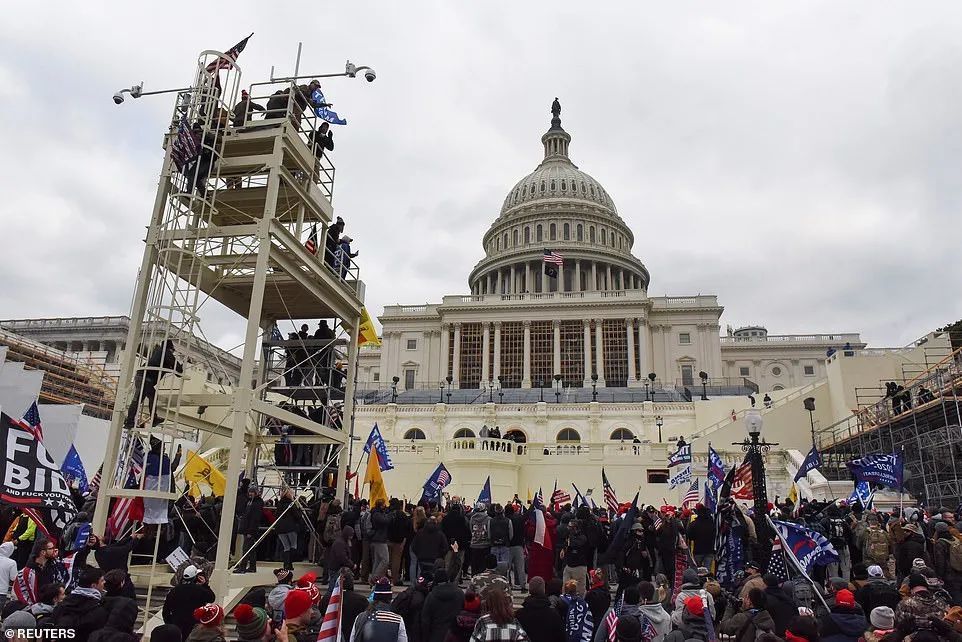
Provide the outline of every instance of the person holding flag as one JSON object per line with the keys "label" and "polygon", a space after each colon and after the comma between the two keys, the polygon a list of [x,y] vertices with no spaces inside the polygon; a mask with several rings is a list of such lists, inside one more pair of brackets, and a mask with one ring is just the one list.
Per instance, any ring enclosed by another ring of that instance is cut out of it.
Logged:
{"label": "person holding flag", "polygon": [[540,488],[534,499],[525,528],[525,538],[528,544],[528,579],[539,577],[548,583],[554,576],[554,543],[557,538],[557,522],[551,513],[545,509],[542,492]]}

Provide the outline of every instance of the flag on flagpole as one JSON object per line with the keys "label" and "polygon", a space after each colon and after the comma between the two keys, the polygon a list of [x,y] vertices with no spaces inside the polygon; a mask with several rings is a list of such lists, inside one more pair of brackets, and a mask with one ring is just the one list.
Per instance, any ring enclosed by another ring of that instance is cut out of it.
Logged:
{"label": "flag on flagpole", "polygon": [[358,335],[358,346],[362,346],[369,343],[379,347],[382,343],[380,338],[377,334],[376,329],[366,307],[362,307],[361,312],[361,320]]}
{"label": "flag on flagpole", "polygon": [[317,237],[317,225],[315,222],[312,226],[308,239],[305,243],[305,247],[312,255],[316,255],[318,250]]}
{"label": "flag on flagpole", "polygon": [[381,472],[377,450],[372,450],[369,456],[368,464],[363,484],[369,484],[369,500],[370,506],[374,506],[379,499],[384,501],[385,505],[388,503],[389,499]]}
{"label": "flag on flagpole", "polygon": [[678,446],[676,452],[669,454],[668,463],[669,468],[673,467],[677,465],[690,464],[692,463],[692,444],[684,444]]}
{"label": "flag on flagpole", "polygon": [[370,453],[373,447],[378,453],[382,472],[395,468],[388,453],[386,443],[383,438],[376,423],[375,423],[364,446],[363,453]]}
{"label": "flag on flagpole", "polygon": [[61,467],[61,471],[67,481],[76,480],[78,490],[83,494],[87,492],[88,488],[88,482],[86,473],[78,452],[72,443]]}
{"label": "flag on flagpole", "polygon": [[343,578],[339,577],[332,591],[321,625],[316,642],[341,642],[342,638],[341,631],[342,605],[342,588]]}
{"label": "flag on flagpole", "polygon": [[609,511],[616,514],[618,509],[618,501],[615,492],[606,475],[604,468],[602,468],[602,476],[604,495],[606,505]]}
{"label": "flag on flagpole", "polygon": [[822,566],[839,561],[839,555],[828,539],[816,531],[793,523],[772,520],[780,537],[784,540],[786,547],[808,574],[815,565]]}
{"label": "flag on flagpole", "polygon": [[554,278],[558,277],[558,272],[563,266],[563,256],[549,249],[544,249],[543,254],[543,258],[544,274],[549,277]]}
{"label": "flag on flagpole", "polygon": [[552,493],[551,500],[552,507],[556,513],[559,509],[561,504],[566,503],[571,501],[571,497],[569,493],[563,489],[559,489],[557,486],[557,480],[555,480],[554,489]]}
{"label": "flag on flagpole", "polygon": [[209,73],[215,73],[220,69],[229,69],[233,67],[238,57],[245,49],[249,39],[254,35],[252,31],[250,35],[240,41],[224,53],[224,57],[219,57],[214,61],[207,65],[206,70]]}
{"label": "flag on flagpole", "polygon": [[708,453],[708,478],[715,490],[723,483],[726,473],[724,464],[718,452],[709,444]]}
{"label": "flag on flagpole", "polygon": [[477,502],[490,506],[492,502],[492,498],[490,484],[490,476],[488,476],[478,497]]}
{"label": "flag on flagpole", "polygon": [[858,481],[856,484],[848,500],[850,506],[856,502],[860,503],[865,510],[871,510],[875,493],[872,489],[870,483],[866,481]]}
{"label": "flag on flagpole", "polygon": [[704,504],[709,511],[714,514],[717,508],[717,488],[714,488],[711,482],[706,479],[704,485]]}
{"label": "flag on flagpole", "polygon": [[541,487],[538,491],[534,498],[533,509],[530,513],[534,524],[534,534],[533,541],[537,544],[547,549],[551,550],[553,546],[550,533],[547,528],[544,511],[545,509]]}
{"label": "flag on flagpole", "polygon": [[572,482],[572,487],[576,494],[575,498],[577,503],[579,500],[581,504],[585,505],[589,505],[587,500],[582,494],[575,484]]}
{"label": "flag on flagpole", "polygon": [[216,497],[223,497],[226,489],[226,476],[194,451],[188,450],[186,463],[183,472],[184,479],[191,483],[191,496],[200,497],[201,493],[198,484],[202,483],[208,486]]}
{"label": "flag on flagpole", "polygon": [[39,441],[43,442],[43,432],[42,425],[37,403],[33,402],[24,415],[23,419],[20,423],[22,427]]}
{"label": "flag on flagpole", "polygon": [[803,478],[812,470],[818,469],[822,464],[821,456],[816,447],[813,445],[796,474],[793,481],[796,482]]}
{"label": "flag on flagpole", "polygon": [[669,478],[669,486],[672,490],[684,483],[689,483],[692,478],[691,466],[689,464],[677,472],[674,476]]}
{"label": "flag on flagpole", "polygon": [[733,479],[731,495],[734,499],[751,500],[754,498],[753,485],[753,479],[750,460],[746,457],[743,463],[735,469],[735,474]]}
{"label": "flag on flagpole", "polygon": [[699,492],[699,483],[697,479],[694,479],[683,498],[681,504],[683,508],[694,506],[698,502],[700,493]]}
{"label": "flag on flagpole", "polygon": [[422,498],[418,503],[422,503],[426,500],[440,499],[443,489],[452,481],[452,477],[446,468],[443,463],[439,463],[435,470],[427,480],[423,486]]}
{"label": "flag on flagpole", "polygon": [[857,481],[864,481],[879,484],[900,491],[902,490],[904,474],[904,461],[901,453],[892,453],[890,454],[873,454],[851,461],[846,464],[849,470]]}
{"label": "flag on flagpole", "polygon": [[771,555],[769,559],[767,572],[776,576],[781,584],[789,579],[784,556],[784,550],[781,543],[781,539],[776,537],[773,543],[772,548]]}
{"label": "flag on flagpole", "polygon": [[[106,534],[108,540],[119,537],[132,522],[142,521],[144,514],[144,505],[142,497],[123,496],[115,499],[106,523]],[[123,489],[135,489],[140,487],[140,480],[143,472],[145,452],[142,439],[129,431],[126,435],[127,441],[127,447],[122,448],[121,452],[125,454],[129,452],[129,461],[125,464],[121,463],[120,477],[114,483],[118,483],[125,478]]]}
{"label": "flag on flagpole", "polygon": [[171,147],[171,158],[180,173],[186,176],[187,170],[187,166],[200,155],[200,134],[194,131],[186,117],[186,115],[182,115],[178,127],[178,134]]}

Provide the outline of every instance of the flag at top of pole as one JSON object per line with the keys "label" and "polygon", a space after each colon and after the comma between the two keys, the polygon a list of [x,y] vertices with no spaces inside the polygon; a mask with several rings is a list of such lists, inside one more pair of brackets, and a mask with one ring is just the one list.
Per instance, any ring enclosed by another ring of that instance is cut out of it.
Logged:
{"label": "flag at top of pole", "polygon": [[486,506],[490,506],[492,502],[492,497],[490,483],[490,476],[488,475],[476,502],[485,504]]}
{"label": "flag at top of pole", "polygon": [[613,488],[607,478],[604,468],[602,468],[602,476],[604,495],[606,505],[609,511],[616,514],[618,510],[618,502]]}

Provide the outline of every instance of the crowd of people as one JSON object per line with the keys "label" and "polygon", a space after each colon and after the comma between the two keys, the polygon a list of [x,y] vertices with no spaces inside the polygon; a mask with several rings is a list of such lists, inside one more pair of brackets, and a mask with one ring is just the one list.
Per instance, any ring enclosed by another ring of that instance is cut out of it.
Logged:
{"label": "crowd of people", "polygon": [[[745,543],[745,561],[728,583],[715,579],[716,519],[704,506],[620,508],[617,514],[587,505],[538,508],[515,499],[508,503],[467,505],[456,498],[413,506],[396,499],[371,505],[363,498],[344,507],[334,498],[304,504],[288,492],[270,507],[252,485],[238,501],[238,531],[244,556],[234,571],[255,571],[258,559],[281,559],[274,586],[252,589],[232,612],[239,640],[314,642],[332,591],[340,585],[343,640],[367,642],[672,642],[725,640],[778,642],[962,642],[962,522],[958,511],[945,508],[879,512],[843,502],[785,502],[770,506],[772,517],[800,524],[826,537],[838,554],[837,562],[812,568],[811,576],[778,573],[760,552],[766,546],[752,535]],[[81,641],[134,640],[138,610],[127,564],[143,533],[106,544],[94,533],[81,542],[79,521],[69,525],[59,542],[40,536],[28,516],[5,511],[6,537],[0,548],[1,628],[16,631],[47,627],[72,629]],[[207,581],[213,565],[197,551],[178,571],[161,613],[166,626],[153,630],[150,639],[210,642],[226,639],[225,613]],[[253,547],[267,525],[276,533],[275,549]],[[320,571],[295,578],[294,561],[314,562]],[[354,582],[372,587],[360,593]],[[688,563],[678,567],[679,552]]]}

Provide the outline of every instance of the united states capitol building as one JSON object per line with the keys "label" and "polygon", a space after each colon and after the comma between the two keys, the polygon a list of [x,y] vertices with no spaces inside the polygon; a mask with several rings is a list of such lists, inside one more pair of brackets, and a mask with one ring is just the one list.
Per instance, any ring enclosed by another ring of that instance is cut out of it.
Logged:
{"label": "united states capitol building", "polygon": [[[632,252],[635,238],[603,184],[576,166],[569,153],[572,137],[562,126],[557,102],[548,131],[542,137],[543,161],[509,190],[499,214],[481,240],[484,255],[468,276],[468,293],[441,297],[440,303],[386,306],[379,317],[383,330],[381,347],[361,349],[354,434],[363,439],[375,422],[388,440],[396,468],[385,476],[390,493],[411,498],[440,460],[453,474],[452,492],[472,496],[490,474],[495,500],[574,481],[582,491],[599,487],[602,465],[619,494],[626,497],[639,490],[646,501],[675,500],[684,489],[668,492],[666,458],[680,436],[694,442],[696,477],[710,442],[732,462],[743,457],[737,443],[745,437],[743,418],[753,396],[765,420],[767,439],[781,444],[769,453],[770,494],[783,494],[812,439],[810,426],[827,427],[857,410],[856,388],[877,387],[887,378],[904,379],[906,363],[917,363],[923,351],[946,350],[946,339],[930,336],[902,349],[868,350],[857,332],[775,335],[762,326],[722,329],[723,307],[714,295],[650,297],[650,270]],[[804,494],[832,494],[828,482],[815,473],[802,483]],[[483,427],[497,428],[510,442],[493,443],[479,438]],[[545,273],[546,251],[563,257],[555,278]],[[801,402],[814,396],[817,409],[811,416]]]}

